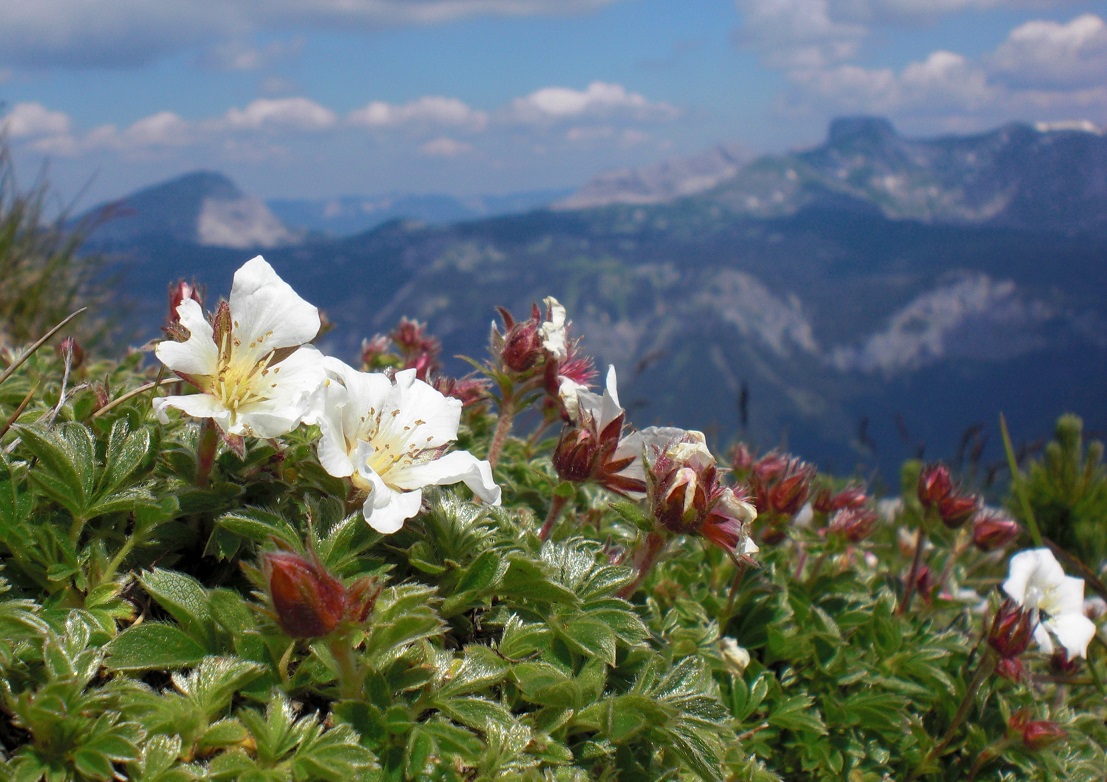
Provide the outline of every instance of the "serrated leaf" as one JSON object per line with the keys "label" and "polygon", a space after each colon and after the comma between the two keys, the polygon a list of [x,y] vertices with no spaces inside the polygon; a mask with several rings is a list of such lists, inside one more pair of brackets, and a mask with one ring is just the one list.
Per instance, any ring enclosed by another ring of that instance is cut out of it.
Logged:
{"label": "serrated leaf", "polygon": [[156,602],[181,625],[191,628],[191,636],[206,635],[211,623],[207,594],[202,585],[195,579],[188,575],[165,569],[156,568],[139,575],[139,581]]}
{"label": "serrated leaf", "polygon": [[117,419],[113,424],[108,439],[104,460],[104,468],[96,489],[98,495],[104,496],[112,493],[130,479],[150,454],[151,444],[151,434],[149,429],[142,427],[132,430],[126,419]]}
{"label": "serrated leaf", "polygon": [[120,671],[176,668],[196,664],[205,657],[205,650],[191,638],[177,627],[163,623],[145,622],[128,628],[107,645],[107,667]]}
{"label": "serrated leaf", "polygon": [[533,601],[575,605],[579,605],[580,600],[576,593],[551,579],[550,575],[539,564],[527,559],[517,557],[510,560],[509,567],[502,580],[498,592],[510,598]]}
{"label": "serrated leaf", "polygon": [[616,643],[614,630],[602,622],[587,616],[575,616],[557,624],[556,631],[561,638],[578,651],[601,660],[614,667],[616,655]]}
{"label": "serrated leaf", "polygon": [[284,518],[277,514],[256,509],[245,511],[237,511],[224,514],[216,520],[217,526],[240,537],[259,543],[269,543],[274,537],[294,550],[300,549],[303,544],[298,533]]}
{"label": "serrated leaf", "polygon": [[827,731],[821,716],[814,704],[813,698],[805,695],[797,695],[780,700],[767,716],[767,721],[774,726],[789,730],[810,732],[819,735],[826,735]]}

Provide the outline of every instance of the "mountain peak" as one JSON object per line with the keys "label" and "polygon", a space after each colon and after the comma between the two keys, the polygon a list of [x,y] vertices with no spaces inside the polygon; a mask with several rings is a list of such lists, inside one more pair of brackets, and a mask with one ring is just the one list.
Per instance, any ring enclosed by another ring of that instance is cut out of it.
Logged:
{"label": "mountain peak", "polygon": [[293,243],[299,238],[279,221],[259,199],[245,195],[234,182],[220,172],[196,171],[140,190],[111,204],[98,206],[91,212],[111,214],[110,219],[96,230],[91,239],[94,244],[122,245],[142,236],[159,235],[179,241],[241,249],[252,248],[268,248]]}
{"label": "mountain peak", "polygon": [[873,141],[884,141],[898,138],[895,128],[889,120],[885,118],[869,116],[853,116],[834,119],[829,125],[828,144],[835,145],[845,142],[858,140]]}

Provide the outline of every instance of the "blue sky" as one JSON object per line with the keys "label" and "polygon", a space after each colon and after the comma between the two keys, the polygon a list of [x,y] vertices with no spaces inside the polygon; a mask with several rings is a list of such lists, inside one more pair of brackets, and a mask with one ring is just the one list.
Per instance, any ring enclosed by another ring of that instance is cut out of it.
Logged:
{"label": "blue sky", "polygon": [[248,193],[267,198],[398,192],[472,194],[575,187],[604,170],[641,166],[734,142],[757,154],[818,144],[834,116],[864,113],[890,117],[904,136],[980,131],[1011,121],[1087,121],[1107,127],[1107,2],[1082,0],[242,0],[0,0],[0,113],[21,179],[32,180],[45,162],[56,190],[84,206],[199,168],[226,172]]}

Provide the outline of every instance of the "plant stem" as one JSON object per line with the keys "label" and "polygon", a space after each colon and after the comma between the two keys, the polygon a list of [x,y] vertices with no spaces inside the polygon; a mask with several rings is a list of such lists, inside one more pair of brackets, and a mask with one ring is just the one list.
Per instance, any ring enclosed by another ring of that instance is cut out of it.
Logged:
{"label": "plant stem", "polygon": [[984,749],[976,759],[973,764],[966,778],[966,782],[972,782],[987,763],[1000,756],[1005,749],[1013,743],[1007,738],[1001,738]]}
{"label": "plant stem", "polygon": [[538,534],[540,540],[544,541],[548,540],[553,528],[560,516],[567,502],[567,498],[559,494],[555,493],[552,500],[548,514],[544,523]]}
{"label": "plant stem", "polygon": [[637,570],[637,574],[633,581],[621,589],[618,594],[619,597],[627,598],[635,592],[659,558],[665,547],[667,540],[662,534],[652,530],[647,535],[643,544],[637,551],[634,558],[634,564]]}
{"label": "plant stem", "polygon": [[327,642],[327,648],[336,662],[338,667],[339,696],[345,700],[355,700],[362,697],[364,680],[363,672],[355,659],[351,633],[343,632]]}
{"label": "plant stem", "polygon": [[214,422],[209,417],[202,420],[197,447],[197,466],[196,485],[200,488],[207,487],[214,461],[218,443],[218,434]]}
{"label": "plant stem", "polygon": [[925,518],[918,529],[913,560],[909,572],[904,594],[896,613],[900,616],[904,615],[910,606],[914,594],[922,560],[922,554],[927,541]]}
{"label": "plant stem", "polygon": [[503,392],[501,396],[501,402],[497,424],[489,450],[487,459],[491,467],[495,468],[512,425],[515,412],[514,405],[514,398],[509,392]]}
{"label": "plant stem", "polygon": [[1000,427],[1002,439],[1009,468],[1011,474],[1012,490],[1020,503],[1034,546],[1039,548],[1043,546],[1043,540],[1027,496],[1004,415],[1000,413]]}
{"label": "plant stem", "polygon": [[954,716],[948,729],[939,742],[933,747],[905,781],[910,782],[918,778],[931,761],[937,758],[949,745],[971,709],[977,692],[984,681],[994,668],[995,664],[994,654],[989,653],[981,661]]}

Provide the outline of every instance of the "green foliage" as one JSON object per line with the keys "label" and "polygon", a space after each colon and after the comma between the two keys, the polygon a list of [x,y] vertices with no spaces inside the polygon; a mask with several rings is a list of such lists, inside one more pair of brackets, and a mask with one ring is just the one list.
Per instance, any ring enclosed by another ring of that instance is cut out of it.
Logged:
{"label": "green foliage", "polygon": [[1029,499],[1030,510],[1044,535],[1077,557],[1093,564],[1107,560],[1107,470],[1103,462],[1103,443],[1096,440],[1084,445],[1081,419],[1074,415],[1065,415],[1058,420],[1053,440],[1048,443],[1041,458],[1030,463],[1024,489]]}

